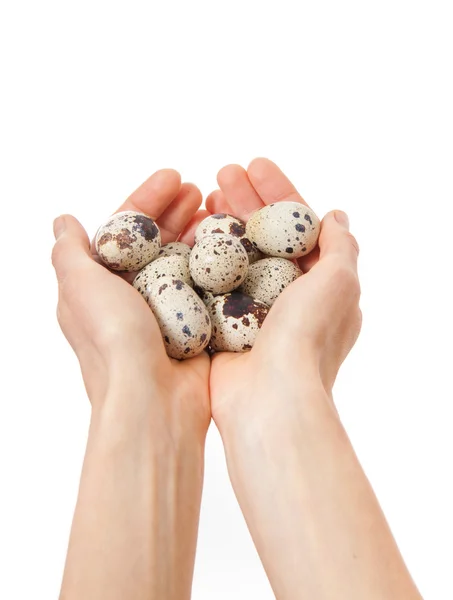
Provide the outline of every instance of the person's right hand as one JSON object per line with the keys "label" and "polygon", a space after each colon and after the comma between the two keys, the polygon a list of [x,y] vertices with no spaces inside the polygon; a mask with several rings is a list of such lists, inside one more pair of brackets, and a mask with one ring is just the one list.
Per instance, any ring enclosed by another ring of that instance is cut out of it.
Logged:
{"label": "person's right hand", "polygon": [[[269,422],[276,418],[292,418],[300,412],[304,389],[323,388],[327,396],[331,396],[331,391],[339,368],[357,339],[361,325],[361,312],[359,308],[360,289],[357,271],[358,244],[350,233],[346,215],[339,210],[326,214],[322,221],[319,248],[298,262],[305,273],[286,289],[272,307],[260,331],[253,349],[246,354],[220,353],[213,357],[210,381],[212,414],[222,434],[228,422],[237,430],[259,427],[263,420]],[[218,174],[219,189],[208,197],[206,206],[211,213],[226,212],[247,220],[254,211],[265,205],[280,201],[294,201],[306,204],[289,180],[273,162],[260,158],[254,160],[246,170],[236,165],[225,166]]]}
{"label": "person's right hand", "polygon": [[[409,574],[367,478],[362,470],[333,403],[332,388],[340,366],[356,341],[361,327],[360,290],[357,272],[358,245],[350,233],[346,215],[339,210],[327,214],[322,221],[318,249],[299,262],[304,274],[284,290],[270,310],[250,352],[243,354],[221,353],[213,357],[210,380],[212,415],[222,435],[231,482],[275,595],[279,599],[309,598],[313,600],[346,599],[350,600],[400,598],[420,600],[420,596]],[[229,212],[246,220],[263,205],[285,200],[304,202],[294,187],[275,164],[265,159],[255,159],[246,170],[231,164],[218,174],[220,189],[208,197],[207,207],[210,212]]]}

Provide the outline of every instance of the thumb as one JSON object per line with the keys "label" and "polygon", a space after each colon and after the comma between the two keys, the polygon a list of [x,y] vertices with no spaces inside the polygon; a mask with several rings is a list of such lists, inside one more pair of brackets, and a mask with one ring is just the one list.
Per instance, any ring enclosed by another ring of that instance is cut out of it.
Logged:
{"label": "thumb", "polygon": [[76,267],[82,266],[92,260],[89,239],[84,229],[77,219],[70,215],[63,215],[54,220],[54,233],[56,241],[52,253],[52,262],[55,269],[58,281],[61,283],[72,269]]}
{"label": "thumb", "polygon": [[347,214],[339,210],[335,210],[326,214],[321,224],[321,230],[319,238],[320,259],[330,256],[335,256],[351,267],[356,271],[357,269],[357,262],[359,251],[359,247],[355,237],[349,232],[349,220]]}

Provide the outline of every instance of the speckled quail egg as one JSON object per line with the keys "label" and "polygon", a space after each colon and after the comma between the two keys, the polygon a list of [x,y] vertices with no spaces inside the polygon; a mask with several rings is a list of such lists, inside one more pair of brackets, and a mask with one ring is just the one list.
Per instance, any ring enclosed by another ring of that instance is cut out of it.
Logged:
{"label": "speckled quail egg", "polygon": [[158,227],[151,218],[144,214],[133,211],[124,211],[111,216],[108,221],[99,228],[95,240],[95,247],[100,259],[109,269],[120,271],[138,271],[155,258],[158,254],[161,242],[160,232]]}
{"label": "speckled quail egg", "polygon": [[192,279],[190,275],[188,259],[182,256],[173,254],[175,255],[163,256],[155,260],[151,263],[147,265],[138,273],[133,282],[133,286],[139,291],[146,300],[148,300],[150,286],[156,281],[164,277],[169,277],[182,280],[187,284],[192,287],[193,283]]}
{"label": "speckled quail egg", "polygon": [[227,234],[239,238],[248,255],[250,264],[263,257],[261,253],[250,241],[246,236],[246,227],[245,222],[238,218],[225,213],[217,213],[209,216],[200,222],[195,232],[195,242],[197,242],[207,235],[216,234]]}
{"label": "speckled quail egg", "polygon": [[206,308],[202,301],[196,294],[193,289],[181,280],[165,277],[153,283],[149,289],[148,303],[159,325],[164,342],[167,354],[171,357],[178,359],[186,359],[197,355],[202,352],[209,342],[211,333],[211,322]]}
{"label": "speckled quail egg", "polygon": [[162,246],[159,251],[159,257],[166,256],[175,255],[182,256],[189,260],[190,255],[191,251],[191,247],[183,242],[172,242]]}
{"label": "speckled quail egg", "polygon": [[193,246],[189,263],[191,276],[196,284],[204,290],[217,294],[225,293],[233,290],[241,285],[246,276],[249,263],[246,251],[243,246],[237,238],[226,234],[213,234],[204,237]]}
{"label": "speckled quail egg", "polygon": [[285,288],[303,273],[298,266],[291,261],[283,258],[270,257],[258,261],[249,267],[247,275],[239,290],[264,303],[270,307]]}
{"label": "speckled quail egg", "polygon": [[204,290],[198,286],[194,284],[194,290],[197,294],[202,300],[205,305],[207,306],[215,297],[211,292]]}
{"label": "speckled quail egg", "polygon": [[257,334],[268,313],[269,309],[265,304],[240,292],[233,292],[228,294],[218,296],[206,307],[211,318],[212,332],[210,346],[213,351],[243,352],[248,351],[253,347]]}
{"label": "speckled quail egg", "polygon": [[298,258],[306,255],[316,246],[320,230],[320,221],[313,211],[308,207],[300,203],[283,201],[265,206],[254,213],[246,225],[246,233],[251,242],[260,250],[267,255],[284,258]]}

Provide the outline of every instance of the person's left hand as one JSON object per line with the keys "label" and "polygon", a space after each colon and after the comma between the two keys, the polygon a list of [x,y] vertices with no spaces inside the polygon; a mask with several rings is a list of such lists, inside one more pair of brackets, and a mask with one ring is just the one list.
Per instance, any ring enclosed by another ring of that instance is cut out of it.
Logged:
{"label": "person's left hand", "polygon": [[[78,221],[70,215],[64,215],[55,221],[54,229],[56,240],[52,255],[59,285],[58,318],[62,330],[78,357],[88,395],[94,409],[102,405],[113,389],[120,387],[124,389],[127,404],[128,386],[141,386],[147,403],[154,403],[158,408],[159,419],[177,430],[184,427],[206,434],[210,420],[209,396],[208,392],[209,358],[206,353],[181,362],[169,358],[166,354],[159,328],[151,310],[143,298],[123,277],[102,266],[93,254],[87,234]],[[194,228],[208,213],[198,210],[203,198],[197,187],[189,183],[181,184],[180,174],[173,170],[167,169],[156,172],[127,199],[118,211],[135,210],[151,216],[159,226],[163,244],[179,239],[193,245]]]}

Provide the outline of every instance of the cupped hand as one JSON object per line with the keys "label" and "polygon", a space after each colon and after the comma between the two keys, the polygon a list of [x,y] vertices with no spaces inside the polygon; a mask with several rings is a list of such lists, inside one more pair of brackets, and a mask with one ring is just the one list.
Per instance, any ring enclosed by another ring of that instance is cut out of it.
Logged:
{"label": "cupped hand", "polygon": [[[58,319],[63,332],[78,357],[89,398],[93,405],[107,395],[110,389],[120,381],[122,386],[134,386],[139,381],[147,383],[154,395],[172,399],[166,408],[171,418],[179,422],[189,415],[196,417],[196,427],[207,429],[210,418],[208,387],[209,359],[206,353],[181,362],[168,358],[156,320],[144,299],[130,284],[130,276],[113,273],[102,265],[92,251],[89,238],[80,223],[68,214],[55,220],[54,227],[56,242],[51,257],[57,274],[59,292]],[[163,244],[179,239],[192,245],[195,226],[208,214],[198,209],[203,199],[197,187],[189,183],[181,184],[180,173],[167,169],[156,172],[130,196],[117,211],[134,210],[150,215],[159,226]]]}
{"label": "cupped hand", "polygon": [[[210,380],[211,404],[213,417],[220,429],[229,421],[255,423],[260,419],[273,420],[283,413],[296,416],[305,392],[322,387],[329,398],[340,366],[355,343],[361,329],[361,312],[359,306],[360,289],[357,271],[358,246],[354,237],[350,234],[347,216],[341,211],[334,211],[327,214],[322,221],[318,248],[298,262],[304,274],[283,292],[272,307],[262,327],[252,350],[246,354],[219,353],[213,357]],[[280,201],[293,201],[306,203],[289,180],[275,164],[267,159],[260,158],[254,160],[246,170],[236,164],[225,167],[218,174],[219,190],[214,191],[207,199],[206,206],[210,213],[226,212],[247,220],[254,211],[266,205]]]}

